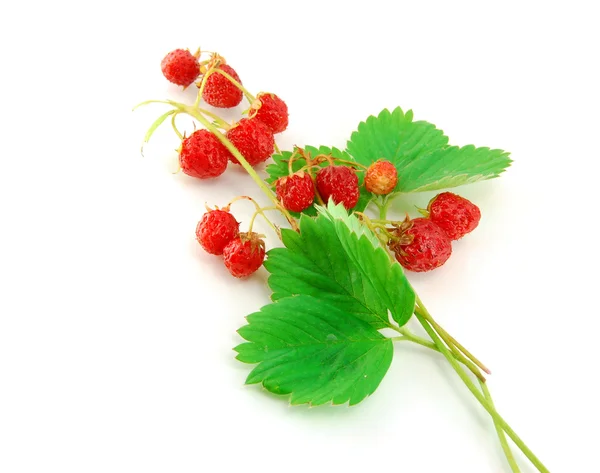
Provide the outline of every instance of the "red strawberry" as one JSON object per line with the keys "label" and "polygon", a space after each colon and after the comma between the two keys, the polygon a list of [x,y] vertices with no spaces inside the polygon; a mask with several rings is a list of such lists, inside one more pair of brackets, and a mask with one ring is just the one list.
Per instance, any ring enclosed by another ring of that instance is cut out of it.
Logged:
{"label": "red strawberry", "polygon": [[354,169],[346,166],[339,166],[331,165],[320,169],[317,173],[316,182],[318,191],[323,200],[326,202],[331,198],[335,204],[342,203],[346,209],[350,209],[356,206],[360,196],[358,182],[358,178]]}
{"label": "red strawberry", "polygon": [[[223,75],[217,72],[213,72],[206,80],[206,84],[202,96],[206,103],[215,107],[222,108],[231,108],[237,106],[242,100],[243,96],[243,92],[227,78]],[[241,80],[235,70],[230,66],[226,64],[222,64],[218,68],[228,74],[241,84]]]}
{"label": "red strawberry", "polygon": [[411,271],[420,272],[430,271],[444,264],[452,254],[451,240],[438,225],[426,218],[418,218],[412,220],[408,220],[392,231],[395,237],[390,241],[389,245],[399,263],[405,268]]}
{"label": "red strawberry", "polygon": [[240,233],[239,236],[230,241],[224,249],[223,253],[225,266],[234,277],[241,278],[247,277],[259,269],[263,262],[265,257],[265,248],[264,241],[255,233]]}
{"label": "red strawberry", "polygon": [[[227,131],[226,136],[250,164],[254,166],[268,159],[274,153],[274,137],[272,131],[262,122],[258,120],[243,118],[234,126]],[[239,164],[239,162],[231,153],[228,158],[234,163]]]}
{"label": "red strawberry", "polygon": [[200,244],[208,253],[216,255],[222,255],[225,246],[233,240],[239,234],[239,224],[229,211],[216,209],[205,213],[197,225],[196,230],[196,236],[197,240]]}
{"label": "red strawberry", "polygon": [[165,56],[161,63],[161,69],[165,77],[171,82],[178,85],[186,87],[193,83],[199,75],[200,69],[197,56],[191,54],[189,50],[176,49]]}
{"label": "red strawberry", "polygon": [[230,153],[228,149],[222,144],[216,136],[207,130],[202,129],[194,132],[188,137],[183,139],[179,155],[179,161],[181,169],[185,174],[202,179],[213,178],[219,176],[226,170]]}
{"label": "red strawberry", "polygon": [[269,93],[259,93],[249,112],[249,118],[255,118],[263,122],[271,129],[274,134],[282,132],[287,128],[289,115],[288,112],[288,108],[284,101],[280,99],[277,95]]}
{"label": "red strawberry", "polygon": [[276,185],[276,193],[282,204],[286,209],[295,212],[301,212],[313,204],[315,194],[313,181],[310,175],[304,172],[300,172],[287,177],[283,177],[277,180]]}
{"label": "red strawberry", "polygon": [[478,207],[465,198],[449,192],[445,192],[439,194],[430,201],[428,207],[429,218],[444,230],[450,239],[455,240],[459,239],[476,228],[481,218],[481,213]]}
{"label": "red strawberry", "polygon": [[379,195],[386,195],[392,192],[397,184],[398,180],[398,176],[396,168],[391,162],[384,160],[378,160],[370,165],[365,176],[365,188],[370,192]]}

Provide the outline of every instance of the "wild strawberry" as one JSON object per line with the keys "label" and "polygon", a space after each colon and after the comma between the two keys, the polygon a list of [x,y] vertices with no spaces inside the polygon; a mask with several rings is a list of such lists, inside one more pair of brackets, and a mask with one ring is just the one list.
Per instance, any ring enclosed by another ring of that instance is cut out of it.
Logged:
{"label": "wild strawberry", "polygon": [[194,82],[200,73],[200,69],[197,56],[191,54],[189,50],[177,49],[165,55],[161,63],[161,69],[165,77],[174,84],[186,87]]}
{"label": "wild strawberry", "polygon": [[247,277],[259,269],[263,262],[265,257],[265,247],[264,242],[257,233],[252,232],[250,233],[242,233],[227,244],[223,251],[224,261],[225,265],[229,271],[234,277],[241,278]]}
{"label": "wild strawberry", "polygon": [[295,212],[301,212],[312,205],[315,194],[313,181],[310,175],[304,172],[300,172],[289,176],[278,179],[276,183],[276,193],[282,204],[286,209]]}
{"label": "wild strawberry", "polygon": [[288,108],[285,102],[278,97],[277,95],[269,93],[259,93],[251,107],[249,113],[249,118],[255,118],[263,122],[271,129],[274,134],[282,132],[287,128],[289,119]]}
{"label": "wild strawberry", "polygon": [[455,240],[459,239],[476,228],[481,218],[481,213],[479,208],[468,200],[458,195],[448,192],[444,192],[439,194],[430,201],[428,207],[429,218],[444,230],[450,239]]}
{"label": "wild strawberry", "polygon": [[398,181],[398,176],[396,168],[391,162],[384,160],[378,160],[370,165],[366,172],[365,179],[365,188],[370,192],[379,195],[387,195],[393,191]]}
{"label": "wild strawberry", "polygon": [[211,210],[204,214],[202,218],[198,223],[196,229],[196,236],[197,240],[200,244],[208,253],[216,255],[222,255],[224,248],[239,234],[239,224],[233,216],[228,210],[220,210]]}
{"label": "wild strawberry", "polygon": [[[215,107],[222,108],[231,108],[237,106],[242,100],[243,96],[243,92],[227,78],[223,75],[217,72],[213,72],[206,80],[205,87],[202,96],[206,103]],[[235,70],[230,66],[226,64],[221,64],[218,68],[228,74],[241,84],[241,80]]]}
{"label": "wild strawberry", "polygon": [[179,161],[181,169],[185,174],[202,179],[213,178],[219,176],[226,170],[230,153],[228,149],[222,144],[216,136],[207,130],[202,129],[194,132],[188,137],[183,139],[179,155]]}
{"label": "wild strawberry", "polygon": [[[250,164],[254,166],[268,159],[274,153],[274,137],[272,132],[269,127],[259,120],[243,118],[234,126],[227,131],[226,136]],[[239,162],[231,153],[228,158],[234,163],[239,164]]]}
{"label": "wild strawberry", "polygon": [[427,218],[417,218],[412,220],[408,220],[392,231],[395,237],[390,241],[389,245],[399,263],[405,268],[411,271],[420,272],[430,271],[444,264],[452,254],[451,240],[439,226]]}
{"label": "wild strawberry", "polygon": [[335,204],[342,203],[346,209],[350,209],[357,205],[360,195],[358,183],[358,178],[354,169],[346,166],[341,166],[331,165],[318,170],[316,178],[317,190],[324,201],[326,202],[331,198]]}

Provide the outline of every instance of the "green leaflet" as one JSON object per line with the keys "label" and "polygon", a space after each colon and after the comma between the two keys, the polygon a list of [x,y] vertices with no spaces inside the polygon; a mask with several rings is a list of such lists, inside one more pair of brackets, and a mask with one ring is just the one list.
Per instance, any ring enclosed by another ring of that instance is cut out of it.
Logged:
{"label": "green leaflet", "polygon": [[455,146],[433,151],[427,155],[407,163],[401,170],[402,181],[399,185],[401,192],[414,192],[429,191],[455,187],[479,181],[498,177],[509,166],[512,161],[509,157],[509,153],[502,150],[485,148],[476,148],[473,144],[460,148]]}
{"label": "green leaflet", "polygon": [[372,239],[365,234],[366,230],[358,236],[343,219],[327,215],[320,215],[315,219],[303,216],[300,221],[300,234],[290,230],[282,230],[284,248],[270,249],[265,266],[271,274],[268,283],[273,291],[272,300],[276,301],[287,297],[299,295],[310,295],[330,304],[378,329],[390,326],[389,314],[402,327],[413,314],[415,295],[399,264],[391,261],[385,249],[374,246]]}
{"label": "green leaflet", "polygon": [[[265,167],[269,177],[265,179],[270,185],[278,179],[289,175],[289,170],[288,161],[292,154],[290,151],[284,151],[280,154],[272,155],[273,163]],[[307,146],[303,149],[313,157],[322,154],[349,161],[353,161],[353,158],[346,152],[334,147],[330,148],[325,146],[321,146],[317,148],[312,146]],[[359,201],[352,211],[363,211],[371,198],[371,194],[366,191],[363,186],[364,176],[364,172],[360,171],[356,171],[359,179],[360,193]],[[307,163],[302,159],[295,159],[291,166],[294,173],[298,171]],[[315,206],[312,206],[301,213],[306,215],[315,216],[317,213]],[[292,212],[297,218],[300,214]],[[323,162],[322,167],[328,164]]]}
{"label": "green leaflet", "polygon": [[340,220],[354,233],[358,236],[365,235],[370,240],[374,247],[382,246],[379,240],[373,232],[371,231],[353,215],[349,215],[345,207],[341,204],[336,205],[331,201],[329,201],[326,207],[319,206],[315,206],[318,213],[323,215],[332,221]]}
{"label": "green leaflet", "polygon": [[472,145],[461,148],[448,146],[448,138],[432,124],[424,121],[413,121],[413,111],[404,112],[398,107],[392,112],[386,109],[377,116],[370,116],[365,122],[361,122],[347,144],[347,151],[356,161],[367,166],[381,158],[391,161],[398,169],[399,181],[396,190],[402,192],[419,192],[452,187],[496,177],[510,165],[509,153],[499,150],[491,150],[487,148],[476,148]]}
{"label": "green leaflet", "polygon": [[247,316],[248,325],[241,327],[238,332],[249,343],[244,343],[235,348],[238,353],[237,359],[246,363],[258,363],[246,380],[247,384],[261,383],[270,392],[283,395],[291,394],[290,404],[304,404],[319,405],[331,402],[335,404],[357,404],[375,391],[389,368],[393,354],[393,341],[383,336],[374,328],[336,306],[325,303],[319,298],[306,295],[299,295],[265,306],[261,311]]}

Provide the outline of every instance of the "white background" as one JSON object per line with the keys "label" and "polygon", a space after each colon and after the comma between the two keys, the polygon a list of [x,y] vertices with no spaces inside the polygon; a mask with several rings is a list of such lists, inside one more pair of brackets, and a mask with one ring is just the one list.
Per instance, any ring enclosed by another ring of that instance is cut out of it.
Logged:
{"label": "white background", "polygon": [[[0,9],[1,78],[0,205],[0,472],[82,472],[377,471],[495,473],[508,471],[489,419],[439,355],[408,345],[396,346],[393,364],[377,392],[357,407],[294,408],[255,387],[242,386],[249,367],[235,361],[231,348],[241,341],[234,331],[244,323],[244,316],[268,302],[265,269],[246,282],[231,279],[218,259],[202,252],[193,237],[205,203],[222,204],[238,194],[260,195],[251,180],[236,168],[211,183],[172,173],[178,140],[166,125],[150,143],[142,159],[138,150],[145,130],[163,109],[157,106],[131,112],[132,105],[149,98],[193,98],[165,81],[158,68],[163,55],[176,47],[203,48],[222,52],[251,91],[273,90],[289,103],[291,124],[278,141],[282,148],[305,144],[342,146],[360,121],[386,107],[402,106],[443,129],[454,144],[498,147],[511,151],[515,163],[501,179],[461,188],[460,192],[482,207],[481,227],[455,245],[452,259],[439,271],[409,277],[434,316],[493,369],[489,384],[499,410],[553,472],[597,471],[598,374],[598,188],[599,32],[593,2],[362,2],[144,2],[5,2]],[[412,196],[396,206],[397,213],[427,204],[430,194]],[[241,204],[234,212],[246,223],[251,209]],[[521,456],[524,473],[534,471]]]}

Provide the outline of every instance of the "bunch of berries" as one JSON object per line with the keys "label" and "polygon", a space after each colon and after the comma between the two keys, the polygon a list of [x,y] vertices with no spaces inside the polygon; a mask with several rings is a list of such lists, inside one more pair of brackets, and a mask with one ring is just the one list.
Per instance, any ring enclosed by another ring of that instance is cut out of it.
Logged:
{"label": "bunch of berries", "polygon": [[[251,166],[255,166],[267,160],[275,150],[274,134],[283,132],[288,127],[288,113],[287,104],[276,95],[271,93],[259,93],[255,98],[245,90],[237,73],[221,56],[214,54],[207,60],[200,61],[200,50],[192,55],[189,50],[177,49],[166,55],[161,64],[162,72],[168,81],[186,88],[196,81],[202,98],[207,104],[217,108],[231,108],[239,106],[245,94],[250,102],[248,116],[231,125],[221,120],[215,122],[231,143],[241,154]],[[179,162],[181,170],[186,174],[199,179],[214,178],[224,173],[229,161],[240,164],[233,154],[218,138],[213,132],[206,130],[198,130],[187,137],[183,137],[179,151]]]}
{"label": "bunch of berries", "polygon": [[430,271],[444,264],[450,258],[452,251],[451,241],[459,239],[475,229],[480,221],[481,215],[479,208],[468,200],[451,192],[445,192],[437,195],[429,202],[427,210],[422,212],[426,217],[413,219],[408,219],[394,226],[391,230],[392,237],[387,245],[393,251],[398,262],[406,269],[417,272]]}
{"label": "bunch of berries", "polygon": [[208,210],[197,224],[196,231],[196,239],[205,251],[211,254],[222,256],[225,266],[234,277],[241,278],[247,277],[259,269],[265,259],[265,244],[261,236],[253,232],[239,232],[239,223],[229,211],[229,206],[222,209]]}
{"label": "bunch of berries", "polygon": [[[262,92],[253,97],[244,87],[238,73],[219,54],[211,53],[209,58],[202,60],[200,49],[193,54],[188,50],[178,49],[166,55],[161,64],[162,73],[171,82],[179,86],[187,87],[195,83],[198,88],[198,97],[193,107],[181,106],[174,116],[181,111],[190,114],[204,123],[207,129],[198,129],[186,137],[178,132],[173,119],[173,126],[182,139],[179,151],[179,166],[185,174],[200,179],[214,178],[224,173],[230,162],[244,165],[247,171],[270,158],[276,148],[274,135],[287,129],[289,116],[287,106],[276,94]],[[362,194],[368,193],[380,206],[385,204],[390,194],[397,190],[399,181],[398,171],[392,162],[380,159],[367,166],[330,155],[311,156],[300,148],[296,148],[288,161],[288,174],[274,181],[275,194],[272,198],[278,210],[285,214],[294,229],[294,220],[288,212],[302,213],[315,203],[325,204],[330,200],[350,210],[356,207]],[[429,271],[443,265],[452,253],[451,241],[460,239],[476,227],[481,217],[479,209],[469,201],[455,194],[443,192],[430,201],[423,218],[407,219],[402,222],[379,221],[378,235],[385,234],[388,246],[402,266],[411,271]],[[247,232],[240,232],[239,224],[230,212],[229,205],[222,209],[209,210],[197,225],[196,237],[201,246],[210,254],[223,256],[225,265],[234,277],[245,277],[256,271],[263,263],[265,256],[265,244],[262,236],[252,232],[252,222]],[[250,105],[246,116],[231,125],[212,112],[199,107],[202,102],[217,108],[230,108],[238,106],[245,96]],[[257,209],[255,216],[263,211],[255,201]],[[205,121],[207,116],[213,121],[209,124]],[[247,163],[240,163],[242,156]]]}

